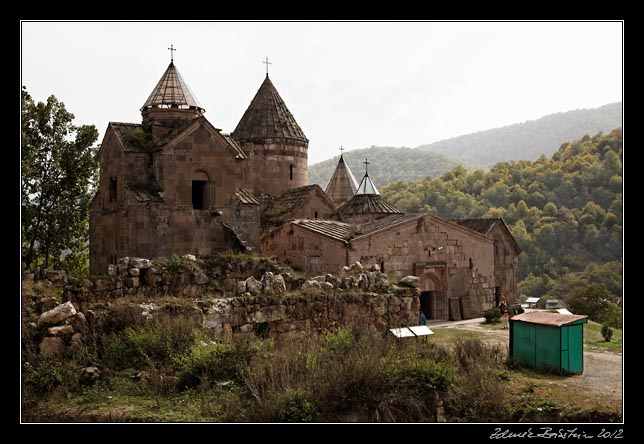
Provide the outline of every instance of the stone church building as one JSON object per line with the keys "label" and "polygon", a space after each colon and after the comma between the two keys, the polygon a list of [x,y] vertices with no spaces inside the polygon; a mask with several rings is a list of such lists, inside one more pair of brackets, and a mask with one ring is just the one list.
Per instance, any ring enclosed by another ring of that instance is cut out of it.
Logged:
{"label": "stone church building", "polygon": [[359,184],[341,154],[337,167],[325,188],[308,184],[307,163],[308,140],[267,75],[232,134],[224,133],[204,117],[205,112],[172,61],[141,109],[141,123],[109,123],[99,151],[100,175],[98,190],[90,206],[90,269],[93,274],[102,274],[121,257],[130,256],[153,258],[187,254],[203,255],[230,249],[258,251],[296,269],[315,274],[336,273],[343,267],[359,261],[366,265],[375,264],[392,279],[415,275],[421,278],[421,304],[431,319],[448,319],[459,305],[462,317],[477,316],[498,302],[499,293],[504,293],[511,302],[517,299],[516,268],[521,251],[502,219],[445,220],[430,214],[405,214],[382,198],[367,171]]}

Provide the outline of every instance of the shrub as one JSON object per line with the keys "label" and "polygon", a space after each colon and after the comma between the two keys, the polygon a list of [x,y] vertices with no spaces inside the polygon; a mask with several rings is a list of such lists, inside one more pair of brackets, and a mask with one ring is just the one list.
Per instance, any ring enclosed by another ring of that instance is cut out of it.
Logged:
{"label": "shrub", "polygon": [[326,348],[334,352],[344,353],[348,351],[354,344],[353,336],[348,329],[341,328],[337,332],[333,333],[325,333],[324,338],[324,343]]}
{"label": "shrub", "polygon": [[444,390],[453,382],[454,376],[453,368],[447,362],[438,362],[430,359],[412,358],[405,362],[392,373],[391,381],[394,385],[412,388],[422,393],[434,390]]}
{"label": "shrub", "polygon": [[510,317],[511,317],[518,314],[524,313],[525,310],[519,305],[514,305],[509,307],[509,311],[508,312]]}
{"label": "shrub", "polygon": [[205,380],[212,382],[223,380],[234,380],[239,382],[242,378],[240,370],[248,366],[255,349],[249,345],[240,343],[233,345],[209,342],[209,344],[198,337],[190,348],[183,354],[174,356],[173,360],[178,373],[180,387],[196,387]]}
{"label": "shrub", "polygon": [[603,337],[605,342],[610,342],[612,338],[613,334],[613,329],[606,325],[602,325],[601,332],[602,337]]}
{"label": "shrub", "polygon": [[483,315],[485,319],[485,323],[494,323],[499,321],[501,317],[501,312],[499,308],[494,308],[485,312]]}

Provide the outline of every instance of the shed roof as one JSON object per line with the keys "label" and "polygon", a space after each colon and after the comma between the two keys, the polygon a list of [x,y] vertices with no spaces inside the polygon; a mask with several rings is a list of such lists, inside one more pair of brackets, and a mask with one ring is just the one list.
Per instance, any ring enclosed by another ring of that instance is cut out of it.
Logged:
{"label": "shed roof", "polygon": [[356,231],[356,226],[349,224],[330,220],[302,219],[300,220],[295,220],[291,222],[293,224],[334,239],[345,242],[349,240]]}
{"label": "shed roof", "polygon": [[572,315],[537,311],[539,312],[535,312],[523,313],[512,317],[511,320],[516,321],[521,321],[525,322],[558,327],[578,321],[583,319],[586,323],[588,317],[585,315]]}
{"label": "shed roof", "polygon": [[244,204],[251,204],[256,205],[260,203],[258,198],[250,190],[243,188],[239,188],[236,192],[236,196],[239,203]]}

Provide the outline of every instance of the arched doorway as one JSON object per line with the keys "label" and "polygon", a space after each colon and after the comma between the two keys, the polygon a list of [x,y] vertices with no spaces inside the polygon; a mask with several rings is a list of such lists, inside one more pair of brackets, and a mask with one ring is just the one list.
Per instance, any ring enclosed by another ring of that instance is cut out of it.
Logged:
{"label": "arched doorway", "polygon": [[448,320],[447,292],[446,291],[444,267],[424,267],[417,271],[417,275],[421,278],[419,288],[421,292],[420,297],[420,306],[428,319],[439,320]]}

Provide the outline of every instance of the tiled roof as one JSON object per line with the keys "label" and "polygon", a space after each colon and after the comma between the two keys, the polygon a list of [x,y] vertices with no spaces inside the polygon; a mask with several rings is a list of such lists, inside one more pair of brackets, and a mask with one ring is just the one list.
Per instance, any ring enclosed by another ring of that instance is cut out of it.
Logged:
{"label": "tiled roof", "polygon": [[141,109],[142,110],[155,107],[176,107],[182,109],[186,109],[195,108],[202,112],[205,111],[198,102],[192,92],[179,73],[172,61],[161,78]]}
{"label": "tiled roof", "polygon": [[328,220],[306,219],[293,221],[291,222],[294,224],[323,235],[340,241],[348,241],[356,231],[356,226],[340,222]]}
{"label": "tiled roof", "polygon": [[152,190],[146,187],[138,185],[126,185],[125,187],[134,197],[138,202],[164,202],[158,192]]}
{"label": "tiled roof", "polygon": [[310,194],[319,186],[315,184],[290,189],[279,197],[272,200],[268,205],[262,216],[263,223],[267,225],[274,225],[282,222],[282,218],[289,213],[303,204]]}
{"label": "tiled roof", "polygon": [[394,214],[387,216],[368,224],[362,225],[359,232],[356,237],[372,234],[378,231],[424,216],[424,214]]}
{"label": "tiled roof", "polygon": [[241,147],[238,144],[232,137],[230,134],[220,133],[223,138],[224,136],[224,138],[237,153],[236,157],[239,158],[247,158],[246,154],[242,151]]}
{"label": "tiled roof", "polygon": [[259,200],[251,191],[246,189],[241,188],[236,191],[236,195],[238,200],[241,204],[255,204],[255,205],[259,204]]}
{"label": "tiled roof", "polygon": [[512,317],[512,321],[520,321],[544,325],[555,326],[557,327],[588,318],[584,315],[571,315],[546,312],[530,312],[516,315]]}
{"label": "tiled roof", "polygon": [[341,154],[338,164],[325,188],[325,191],[329,198],[337,204],[344,203],[353,197],[357,190],[358,184],[349,167]]}
{"label": "tiled roof", "polygon": [[500,220],[499,218],[472,218],[468,219],[450,219],[448,220],[476,232],[480,233],[484,235],[488,235],[494,224]]}
{"label": "tiled roof", "polygon": [[234,139],[241,142],[251,139],[264,138],[281,138],[292,139],[303,142],[308,142],[308,140],[287,107],[267,75],[265,79],[232,134]]}
{"label": "tiled roof", "polygon": [[335,210],[333,214],[344,215],[369,214],[384,214],[388,213],[393,214],[400,214],[401,212],[393,205],[384,200],[380,195],[374,194],[357,194],[351,198],[351,199]]}

